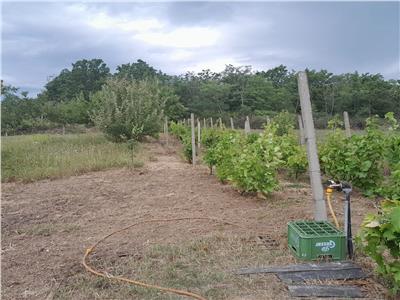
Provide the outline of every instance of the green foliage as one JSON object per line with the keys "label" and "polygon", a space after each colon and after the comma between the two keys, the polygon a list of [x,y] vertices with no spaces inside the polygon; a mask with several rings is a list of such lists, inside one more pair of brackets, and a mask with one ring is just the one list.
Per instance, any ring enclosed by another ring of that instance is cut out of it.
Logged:
{"label": "green foliage", "polygon": [[192,161],[192,154],[191,133],[191,129],[187,126],[184,125],[180,123],[171,122],[170,125],[170,132],[179,138],[182,143],[183,147],[183,153],[186,160],[191,163]]}
{"label": "green foliage", "polygon": [[48,101],[55,102],[67,102],[77,97],[82,93],[85,100],[88,100],[91,93],[99,91],[110,75],[110,70],[102,59],[93,59],[89,60],[83,59],[84,60],[79,60],[72,64],[72,70],[66,69],[62,70],[59,75],[54,78],[46,84],[46,89],[43,94],[47,97]]}
{"label": "green foliage", "polygon": [[344,124],[339,115],[336,115],[328,121],[328,126],[327,124],[328,129],[337,130],[335,129],[342,128]]}
{"label": "green foliage", "polygon": [[384,115],[385,119],[389,124],[389,128],[387,128],[391,131],[394,131],[398,129],[399,129],[399,125],[397,120],[394,116],[394,114],[393,112],[389,112]]}
{"label": "green foliage", "polygon": [[179,138],[182,139],[182,136],[189,134],[189,128],[181,123],[171,122],[169,126],[170,126],[170,132]]}
{"label": "green foliage", "polygon": [[204,128],[202,131],[201,136],[201,141],[202,145],[205,150],[205,152],[203,155],[203,161],[208,165],[210,169],[210,173],[212,173],[212,167],[216,165],[218,161],[217,162],[216,151],[216,146],[220,139],[223,133],[220,130],[208,128]]}
{"label": "green foliage", "polygon": [[389,199],[397,200],[400,201],[400,163],[395,164],[391,169],[391,173],[388,179],[387,180],[377,192],[381,195]]}
{"label": "green foliage", "polygon": [[298,146],[291,156],[287,159],[286,165],[291,175],[292,175],[297,179],[299,175],[304,173],[307,171],[308,163],[306,149],[303,147]]}
{"label": "green foliage", "polygon": [[211,167],[216,166],[216,175],[221,180],[230,182],[242,190],[248,192],[260,192],[264,194],[268,194],[278,188],[277,171],[282,162],[281,157],[282,155],[277,136],[272,132],[267,130],[261,134],[251,134],[247,136],[235,131],[226,131],[211,129],[203,130],[202,140],[206,150],[203,160]]}
{"label": "green foliage", "polygon": [[295,116],[287,111],[282,111],[276,115],[272,120],[272,122],[275,128],[277,136],[281,136],[286,135],[291,131],[294,129],[295,120]]}
{"label": "green foliage", "polygon": [[[5,85],[2,100],[9,99],[3,102],[2,132],[18,133],[24,130],[32,131],[41,124],[57,126],[73,122],[77,119],[84,124],[93,125],[85,112],[91,109],[91,95],[99,91],[109,78],[122,79],[129,81],[156,80],[164,87],[161,91],[167,99],[163,114],[176,121],[187,116],[188,110],[200,117],[213,117],[228,120],[230,116],[235,116],[235,122],[246,116],[252,116],[252,128],[262,128],[267,116],[271,117],[280,111],[285,110],[293,114],[298,110],[298,95],[296,70],[289,71],[283,65],[264,71],[254,71],[251,66],[237,66],[229,65],[220,73],[204,70],[198,73],[188,72],[179,76],[167,75],[140,59],[135,62],[119,65],[115,73],[111,74],[106,64],[100,59],[85,59],[74,62],[71,68],[63,70],[46,84],[44,91],[32,100],[23,92],[18,95],[15,88],[10,89]],[[386,80],[379,74],[368,74],[350,73],[334,75],[326,70],[307,70],[316,126],[326,128],[330,116],[341,115],[343,111],[349,111],[352,127],[364,127],[364,119],[368,116],[376,114],[381,118],[389,111],[393,111],[393,115],[388,117],[389,122],[400,115],[400,108],[398,101],[400,94],[400,82],[395,80]],[[81,95],[88,105],[67,104]],[[12,102],[7,94],[16,94]],[[71,119],[65,113],[74,115]]]}
{"label": "green foliage", "polygon": [[[233,165],[231,166],[233,173],[227,178],[230,180],[237,186],[247,192],[260,192],[266,195],[277,189],[279,186],[277,178],[277,170],[281,162],[281,150],[276,141],[276,136],[272,133],[268,132],[264,132],[259,138],[252,143],[247,143],[244,145],[237,143],[233,146],[236,151],[231,152]],[[218,171],[218,163],[217,165],[217,173]]]}
{"label": "green foliage", "polygon": [[229,180],[234,180],[235,159],[243,151],[242,147],[244,143],[245,139],[241,134],[234,132],[228,132],[225,134],[221,135],[219,140],[215,146],[214,151],[214,158],[216,162],[216,174],[218,178],[222,181]]}
{"label": "green foliage", "polygon": [[374,127],[373,122],[369,121],[365,135],[354,135],[350,138],[345,138],[342,131],[336,131],[328,136],[326,143],[321,145],[319,150],[321,166],[325,174],[336,180],[342,180],[352,182],[353,185],[367,191],[372,191],[376,189],[382,181],[383,175],[384,137],[382,133]]}
{"label": "green foliage", "polygon": [[271,124],[265,126],[265,130],[272,133],[276,136],[276,141],[277,145],[279,145],[281,153],[281,163],[280,168],[288,170],[290,175],[294,176],[296,178],[301,174],[306,172],[308,164],[306,152],[305,148],[298,144],[298,138],[293,130],[293,126],[288,120],[292,120],[291,115],[285,112],[279,114],[272,120]]}
{"label": "green foliage", "polygon": [[63,124],[89,124],[89,103],[84,99],[83,92],[80,95],[70,101],[64,102],[58,102],[53,104],[48,111],[47,116],[49,120]]}
{"label": "green foliage", "polygon": [[109,80],[102,90],[94,94],[91,98],[94,107],[91,113],[91,118],[95,125],[113,140],[118,142],[133,139],[140,139],[146,135],[156,136],[160,130],[162,122],[164,105],[167,99],[162,92],[163,87],[154,81],[146,81],[130,82],[123,79],[115,80]]}
{"label": "green foliage", "polygon": [[384,181],[381,187],[378,191],[379,194],[387,198],[395,200],[400,200],[400,133],[397,132],[398,126],[398,121],[394,118],[393,113],[387,113],[385,116],[389,123],[389,133],[385,137],[384,141],[386,166],[390,173],[389,177]]}
{"label": "green foliage", "polygon": [[144,61],[138,58],[137,62],[124,64],[117,66],[117,72],[113,75],[116,77],[121,79],[125,79],[129,81],[152,80],[156,78],[158,74],[156,69],[155,69],[149,65]]}
{"label": "green foliage", "polygon": [[362,250],[378,264],[377,271],[387,279],[391,286],[393,294],[397,294],[400,290],[400,201],[390,200],[392,201],[387,200],[382,203],[381,213],[374,215],[367,215],[362,223],[360,232],[359,233],[359,238]]}

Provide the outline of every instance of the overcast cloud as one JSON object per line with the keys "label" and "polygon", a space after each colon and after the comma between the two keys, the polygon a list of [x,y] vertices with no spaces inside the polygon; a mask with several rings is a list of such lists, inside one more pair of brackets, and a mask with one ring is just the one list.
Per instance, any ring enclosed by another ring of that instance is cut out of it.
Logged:
{"label": "overcast cloud", "polygon": [[70,68],[71,64],[80,59],[102,58],[114,73],[117,65],[143,59],[151,65],[169,74],[177,74],[209,68],[220,72],[226,64],[251,65],[257,70],[266,69],[282,64],[296,70],[307,68],[324,69],[337,73],[358,71],[383,74],[387,79],[400,79],[399,44],[399,2],[362,2],[350,3],[338,2],[280,3],[268,2],[240,3],[236,2],[143,3],[6,3],[2,6],[2,78],[8,83],[35,94],[41,90],[51,75],[56,75],[64,68]]}

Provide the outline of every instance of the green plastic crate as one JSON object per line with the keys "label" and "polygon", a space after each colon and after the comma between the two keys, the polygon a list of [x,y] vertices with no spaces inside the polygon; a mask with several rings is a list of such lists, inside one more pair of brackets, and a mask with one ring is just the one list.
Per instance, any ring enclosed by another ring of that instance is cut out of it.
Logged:
{"label": "green plastic crate", "polygon": [[328,258],[334,260],[342,260],[346,258],[346,241],[344,233],[336,228],[330,223],[326,221],[313,221],[299,220],[299,221],[288,222],[288,245],[290,249],[297,258],[303,260],[319,260],[323,258]]}

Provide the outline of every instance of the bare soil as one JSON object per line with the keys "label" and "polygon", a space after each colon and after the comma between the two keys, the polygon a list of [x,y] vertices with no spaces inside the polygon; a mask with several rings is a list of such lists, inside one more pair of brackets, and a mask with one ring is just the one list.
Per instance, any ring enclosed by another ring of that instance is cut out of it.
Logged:
{"label": "bare soil", "polygon": [[[182,299],[178,297],[153,292],[149,294],[133,289],[122,292],[123,284],[106,284],[84,270],[81,260],[85,250],[105,235],[140,220],[206,217],[225,220],[238,226],[203,220],[168,222],[156,224],[142,224],[114,237],[99,247],[92,260],[94,265],[104,271],[132,276],[142,275],[140,279],[158,282],[151,276],[168,263],[168,259],[162,257],[163,253],[177,249],[188,256],[185,268],[197,265],[199,273],[220,274],[220,278],[204,280],[204,287],[196,289],[198,293],[206,293],[211,299],[277,299],[290,298],[284,285],[272,275],[258,275],[236,281],[231,273],[235,268],[262,265],[282,265],[296,262],[287,250],[286,234],[287,222],[291,220],[313,218],[313,206],[310,187],[306,181],[295,182],[283,181],[282,190],[265,199],[252,195],[243,195],[230,185],[222,184],[209,172],[207,167],[199,165],[194,167],[183,161],[177,143],[172,141],[168,147],[156,141],[144,144],[152,159],[141,169],[114,169],[61,179],[40,181],[28,184],[8,183],[2,185],[2,299],[85,299],[102,298],[123,299],[128,297],[135,299]],[[356,231],[364,215],[375,210],[373,203],[357,194],[353,195],[353,223]],[[385,298],[386,289],[372,278],[355,282],[361,286],[370,299]],[[358,257],[357,261],[365,267],[367,272],[372,274],[371,264],[365,257]],[[342,212],[341,194],[333,201],[337,212]],[[134,260],[137,272],[125,270]],[[186,282],[191,290],[195,289],[196,283]],[[264,245],[260,236],[273,241]],[[200,257],[192,251],[203,251],[206,255]],[[201,261],[196,265],[196,259],[215,259],[215,261]],[[185,281],[180,281],[175,286],[185,288]],[[141,266],[141,262],[148,267],[147,272]],[[149,264],[150,259],[158,264]]]}

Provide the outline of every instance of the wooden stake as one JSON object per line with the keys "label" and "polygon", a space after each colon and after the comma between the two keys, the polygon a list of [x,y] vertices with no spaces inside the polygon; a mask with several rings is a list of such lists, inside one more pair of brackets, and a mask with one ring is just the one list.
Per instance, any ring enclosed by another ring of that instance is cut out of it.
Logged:
{"label": "wooden stake", "polygon": [[213,118],[211,116],[210,120],[211,128],[213,128]]}
{"label": "wooden stake", "polygon": [[300,138],[300,145],[304,145],[305,143],[304,129],[303,122],[301,115],[298,115],[299,132]]}
{"label": "wooden stake", "polygon": [[234,128],[233,118],[231,116],[230,121],[232,131]]}
{"label": "wooden stake", "polygon": [[203,128],[206,128],[207,127],[206,123],[206,119],[204,117],[203,120]]}
{"label": "wooden stake", "polygon": [[194,166],[196,162],[196,149],[195,132],[195,126],[194,115],[195,114],[191,113],[191,131],[192,139],[191,137],[192,153],[192,165]]}
{"label": "wooden stake", "polygon": [[351,137],[351,131],[349,119],[349,116],[347,111],[344,111],[343,113],[344,117],[344,121],[346,137]]}
{"label": "wooden stake", "polygon": [[309,165],[310,178],[315,206],[315,219],[318,221],[323,220],[327,220],[326,206],[324,198],[323,190],[320,171],[314,126],[308,83],[306,72],[302,71],[298,73],[298,87],[300,99],[302,118],[304,123],[305,135]]}

